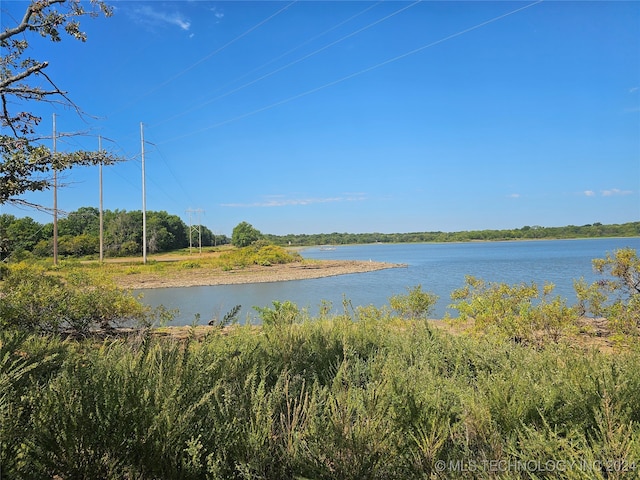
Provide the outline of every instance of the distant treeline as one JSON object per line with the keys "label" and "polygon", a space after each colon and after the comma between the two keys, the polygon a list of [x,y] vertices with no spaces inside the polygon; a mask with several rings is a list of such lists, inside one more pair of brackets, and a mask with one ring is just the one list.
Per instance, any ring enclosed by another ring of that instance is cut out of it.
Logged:
{"label": "distant treeline", "polygon": [[[17,218],[13,215],[3,214],[0,217],[0,259],[20,260],[26,256],[47,257],[53,255],[53,223],[41,224],[29,217]],[[95,255],[99,253],[99,238],[100,234],[99,209],[91,207],[83,207],[58,221],[58,252],[60,256],[75,257]],[[124,256],[141,254],[143,241],[142,211],[106,210],[103,214],[103,226],[104,252],[107,257]],[[147,252],[154,253],[169,251],[189,247],[189,227],[177,215],[171,215],[164,211],[147,211],[146,217],[147,231]],[[197,225],[192,227],[192,245],[197,246],[200,234],[203,246],[217,245],[229,243],[229,238],[223,235],[214,235],[206,226],[201,226],[199,232]]]}
{"label": "distant treeline", "polygon": [[[272,244],[286,246],[336,245],[378,243],[462,242],[469,241],[498,241],[524,239],[556,239],[640,236],[640,222],[604,225],[600,223],[580,226],[551,227],[527,226],[517,229],[450,232],[375,233],[292,234],[281,236],[261,233],[263,239]],[[0,217],[0,259],[19,260],[28,256],[47,257],[53,255],[53,223],[41,224],[28,217],[17,218],[3,213]],[[58,254],[64,257],[80,257],[97,255],[99,251],[99,209],[92,207],[83,207],[58,220]],[[104,254],[109,257],[137,255],[142,253],[142,211],[106,210],[103,215]],[[171,215],[164,211],[147,211],[147,252],[160,253],[189,247],[189,227],[176,215]],[[208,227],[194,225],[191,229],[191,245],[198,246],[198,238],[201,234],[202,246],[213,246],[231,243],[231,239],[225,235],[215,235]]]}
{"label": "distant treeline", "polygon": [[519,229],[501,230],[489,230],[450,232],[376,233],[346,233],[314,234],[292,234],[281,236],[264,234],[264,238],[270,242],[279,245],[303,246],[318,245],[332,245],[382,243],[458,242],[475,241],[497,241],[527,239],[563,239],[609,237],[629,237],[640,236],[640,222],[629,222],[631,223],[605,225],[598,223],[580,226],[571,225],[562,227],[525,226]]}

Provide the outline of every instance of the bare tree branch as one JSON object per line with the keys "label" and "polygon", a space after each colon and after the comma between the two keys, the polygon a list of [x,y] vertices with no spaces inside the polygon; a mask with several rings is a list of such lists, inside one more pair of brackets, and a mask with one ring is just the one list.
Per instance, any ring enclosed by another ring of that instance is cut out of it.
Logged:
{"label": "bare tree branch", "polygon": [[[37,204],[21,199],[10,199],[5,203],[18,207],[25,207],[29,209],[33,209],[47,213],[53,214],[55,211],[53,208],[44,206]],[[58,215],[68,215],[65,211],[58,209]]]}
{"label": "bare tree branch", "polygon": [[[7,107],[7,103],[5,95],[0,95],[0,97],[2,101],[2,118],[5,119],[5,118],[9,118],[9,113]],[[7,122],[7,124],[11,129],[14,136],[18,136],[18,133],[15,128],[13,124]]]}
{"label": "bare tree branch", "polygon": [[8,78],[4,80],[0,81],[0,93],[4,93],[9,85],[16,83],[21,80],[31,75],[39,72],[48,66],[48,62],[43,62],[29,68],[26,70],[14,76]]}

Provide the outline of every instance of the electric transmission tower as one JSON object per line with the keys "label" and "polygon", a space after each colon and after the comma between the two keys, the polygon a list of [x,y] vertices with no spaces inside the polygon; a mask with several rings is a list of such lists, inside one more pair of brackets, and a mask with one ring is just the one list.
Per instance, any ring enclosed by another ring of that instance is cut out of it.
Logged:
{"label": "electric transmission tower", "polygon": [[[192,253],[193,241],[193,234],[197,232],[198,236],[199,253],[202,254],[202,234],[201,227],[200,214],[205,211],[202,209],[191,209],[186,210],[189,216],[189,250],[190,254]],[[192,216],[193,212],[197,214],[197,225],[193,225],[192,220]]]}

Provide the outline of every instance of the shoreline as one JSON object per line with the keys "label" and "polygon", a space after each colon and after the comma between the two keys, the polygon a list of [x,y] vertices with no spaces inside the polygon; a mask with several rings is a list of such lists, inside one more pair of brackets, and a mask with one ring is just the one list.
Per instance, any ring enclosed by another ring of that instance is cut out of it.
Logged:
{"label": "shoreline", "polygon": [[253,265],[241,269],[224,271],[218,268],[201,268],[171,272],[155,273],[140,273],[125,275],[120,275],[115,278],[117,284],[121,287],[134,290],[164,288],[174,288],[198,286],[210,286],[278,282],[321,278],[334,276],[369,272],[392,268],[406,268],[407,264],[399,264],[370,261],[340,260],[318,260],[306,261],[268,266]]}

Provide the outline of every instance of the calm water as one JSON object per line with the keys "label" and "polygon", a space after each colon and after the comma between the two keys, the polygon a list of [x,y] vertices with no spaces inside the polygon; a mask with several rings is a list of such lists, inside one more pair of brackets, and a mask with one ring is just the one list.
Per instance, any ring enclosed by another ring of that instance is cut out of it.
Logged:
{"label": "calm water", "polygon": [[396,268],[373,272],[307,280],[239,285],[139,290],[145,303],[154,306],[162,304],[169,308],[177,308],[181,312],[172,324],[181,325],[193,323],[197,313],[201,315],[200,323],[207,323],[209,319],[222,316],[237,304],[242,305],[239,321],[259,322],[253,306],[272,306],[273,301],[291,301],[315,314],[323,300],[331,302],[335,311],[341,311],[343,298],[350,299],[354,306],[371,304],[380,307],[388,302],[390,296],[407,292],[407,288],[421,284],[423,289],[440,296],[433,316],[440,319],[447,312],[455,317],[456,311],[447,308],[450,303],[450,293],[464,285],[465,275],[472,275],[486,281],[510,283],[534,282],[541,286],[546,282],[556,284],[555,293],[574,302],[573,281],[582,277],[590,283],[601,277],[592,271],[592,259],[605,257],[606,253],[619,248],[630,247],[640,251],[640,238],[564,240],[428,244],[381,244],[341,246],[329,251],[318,248],[309,248],[302,251],[303,257],[313,259],[337,259],[368,260],[407,264],[407,268]]}

